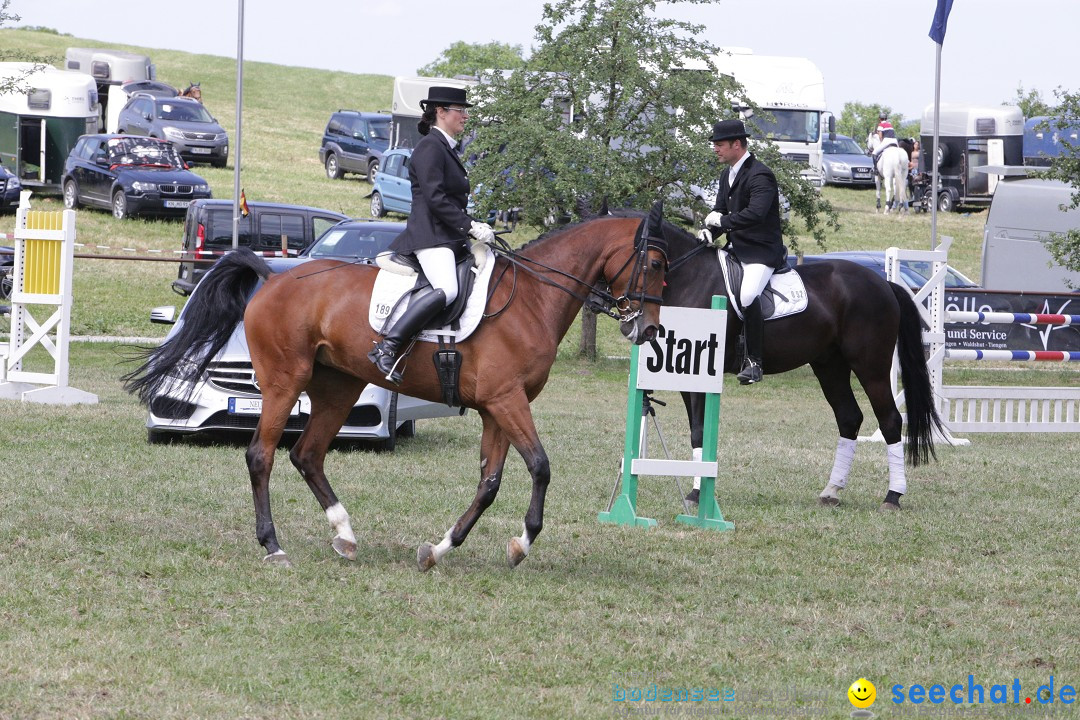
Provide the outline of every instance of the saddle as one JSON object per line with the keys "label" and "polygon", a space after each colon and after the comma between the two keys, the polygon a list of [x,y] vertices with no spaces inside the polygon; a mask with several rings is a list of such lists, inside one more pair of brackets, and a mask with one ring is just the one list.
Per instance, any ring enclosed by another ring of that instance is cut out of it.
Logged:
{"label": "saddle", "polygon": [[[456,273],[459,291],[454,301],[430,323],[429,328],[449,327],[456,331],[460,329],[459,321],[463,313],[474,286],[476,276],[474,259],[471,253],[456,256]],[[376,264],[382,269],[406,277],[415,278],[412,288],[398,298],[389,312],[392,318],[400,304],[402,311],[407,306],[409,298],[424,287],[430,287],[430,282],[414,255],[402,255],[392,252],[386,252],[377,255]]]}
{"label": "saddle", "polygon": [[[768,284],[760,296],[762,315],[766,321],[776,319],[801,312],[807,308],[808,298],[802,278],[787,265],[785,253],[785,258],[774,272]],[[736,315],[743,320],[743,308],[739,302],[740,290],[744,273],[743,268],[736,256],[728,250],[718,249],[717,257],[720,264],[727,294]]]}

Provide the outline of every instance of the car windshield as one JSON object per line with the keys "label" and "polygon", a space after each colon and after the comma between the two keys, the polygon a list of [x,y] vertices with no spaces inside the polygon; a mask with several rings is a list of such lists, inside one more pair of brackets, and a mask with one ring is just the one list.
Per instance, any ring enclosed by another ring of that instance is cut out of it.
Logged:
{"label": "car windshield", "polygon": [[774,140],[802,142],[817,142],[820,132],[820,114],[814,111],[792,110],[786,110],[771,108],[759,114],[754,116],[751,122],[759,128],[760,132],[752,131],[755,138],[763,137]]}
{"label": "car windshield", "polygon": [[823,152],[826,154],[863,154],[862,150],[854,140],[850,138],[842,138],[838,137],[835,141],[825,140],[823,143]]}
{"label": "car windshield", "polygon": [[209,123],[214,122],[213,118],[201,104],[195,103],[180,103],[169,101],[162,101],[157,104],[159,118],[166,120]]}
{"label": "car windshield", "polygon": [[390,244],[400,233],[401,229],[374,228],[361,226],[350,228],[332,228],[321,236],[304,255],[313,258],[362,258],[371,259],[388,248]]}
{"label": "car windshield", "polygon": [[129,136],[110,139],[107,144],[108,150],[108,161],[110,165],[158,166],[162,167],[183,168],[184,164],[173,146],[169,143],[150,140],[143,137]]}
{"label": "car windshield", "polygon": [[371,139],[386,140],[390,140],[390,122],[387,120],[374,120],[369,123]]}
{"label": "car windshield", "polygon": [[[944,280],[946,288],[978,287],[976,283],[951,267],[947,267]],[[933,274],[932,267],[932,263],[928,261],[902,261],[902,265],[917,273],[924,278],[923,283]]]}

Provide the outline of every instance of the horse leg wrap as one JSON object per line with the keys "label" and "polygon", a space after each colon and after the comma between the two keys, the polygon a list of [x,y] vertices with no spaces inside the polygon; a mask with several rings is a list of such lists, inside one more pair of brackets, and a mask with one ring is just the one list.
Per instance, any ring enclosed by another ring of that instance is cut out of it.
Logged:
{"label": "horse leg wrap", "polygon": [[853,461],[855,451],[857,444],[857,440],[840,437],[837,444],[835,455],[834,464],[830,474],[829,484],[834,485],[838,488],[843,489],[846,485],[847,480]]}
{"label": "horse leg wrap", "polygon": [[906,476],[904,462],[904,456],[903,441],[887,445],[887,454],[889,469],[889,491],[896,492],[902,495],[906,493]]}
{"label": "horse leg wrap", "polygon": [[[702,459],[702,448],[692,448],[692,460],[699,463]],[[693,482],[693,489],[700,490],[701,480],[701,476],[695,476]]]}
{"label": "horse leg wrap", "polygon": [[459,390],[459,381],[462,358],[461,352],[453,348],[441,347],[433,352],[433,360],[440,382],[444,403],[451,407],[457,407],[461,405]]}

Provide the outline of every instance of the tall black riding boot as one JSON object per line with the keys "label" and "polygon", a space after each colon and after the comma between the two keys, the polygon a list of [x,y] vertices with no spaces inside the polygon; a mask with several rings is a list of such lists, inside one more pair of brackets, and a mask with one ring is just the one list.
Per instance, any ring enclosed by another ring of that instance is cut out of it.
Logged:
{"label": "tall black riding boot", "polygon": [[763,379],[762,359],[763,355],[764,321],[761,309],[760,297],[756,299],[744,309],[744,336],[746,351],[746,361],[743,368],[737,375],[740,384],[746,385],[759,382]]}
{"label": "tall black riding boot", "polygon": [[402,372],[394,367],[399,352],[433,319],[445,308],[445,292],[435,289],[413,297],[408,307],[381,342],[369,353],[368,357],[387,380],[394,384],[401,384]]}

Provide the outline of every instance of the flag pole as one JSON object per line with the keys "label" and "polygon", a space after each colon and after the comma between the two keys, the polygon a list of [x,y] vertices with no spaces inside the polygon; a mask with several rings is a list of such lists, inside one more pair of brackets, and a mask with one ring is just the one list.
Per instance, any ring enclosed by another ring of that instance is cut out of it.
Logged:
{"label": "flag pole", "polygon": [[938,198],[940,190],[939,181],[939,165],[938,158],[941,157],[939,145],[940,133],[940,94],[941,72],[941,58],[942,44],[936,44],[934,108],[933,155],[930,159],[932,165],[931,198],[932,209],[931,216],[931,231],[930,250],[935,250],[937,245],[937,226]]}
{"label": "flag pole", "polygon": [[238,0],[238,26],[236,84],[236,97],[235,152],[233,157],[234,169],[234,188],[232,248],[237,250],[239,233],[241,187],[241,157],[243,69],[244,4],[244,0]]}

